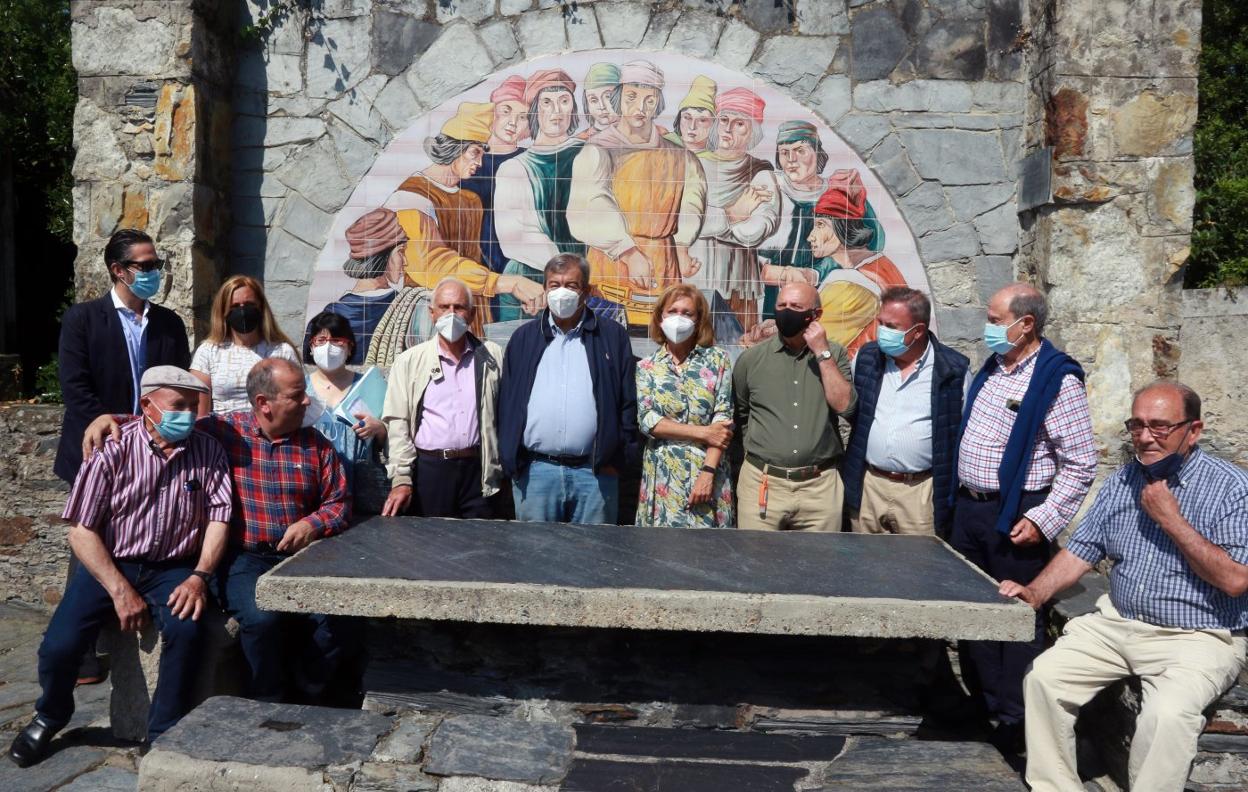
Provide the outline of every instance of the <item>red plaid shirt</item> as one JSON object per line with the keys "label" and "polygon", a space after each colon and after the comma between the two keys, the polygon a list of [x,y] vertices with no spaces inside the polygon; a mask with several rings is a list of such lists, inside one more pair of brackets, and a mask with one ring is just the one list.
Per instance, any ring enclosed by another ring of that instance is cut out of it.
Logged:
{"label": "red plaid shirt", "polygon": [[205,416],[196,425],[216,438],[225,450],[234,484],[233,507],[230,525],[230,543],[253,551],[263,543],[275,548],[289,526],[301,520],[308,522],[325,538],[348,528],[351,507],[344,467],[330,443],[314,428],[306,427],[274,442],[262,433],[251,410]]}
{"label": "red plaid shirt", "polygon": [[[1046,414],[1029,461],[1024,489],[1030,491],[1052,488],[1045,502],[1025,513],[1051,541],[1073,520],[1095,477],[1097,453],[1085,388],[1076,376],[1067,375]],[[999,492],[998,472],[1017,413],[1007,407],[1007,400],[1021,404],[1034,372],[1038,350],[1007,372],[1002,365],[990,375],[977,395],[959,447],[958,474],[961,484],[980,492]]]}

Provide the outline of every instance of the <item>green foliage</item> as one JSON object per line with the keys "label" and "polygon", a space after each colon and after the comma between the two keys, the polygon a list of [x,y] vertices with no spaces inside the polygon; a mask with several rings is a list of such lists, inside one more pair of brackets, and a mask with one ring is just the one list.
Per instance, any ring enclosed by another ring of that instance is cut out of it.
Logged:
{"label": "green foliage", "polygon": [[19,201],[38,197],[47,204],[50,232],[57,238],[69,242],[72,231],[72,119],[77,97],[77,80],[71,62],[69,0],[0,0],[0,90],[0,143],[11,151],[15,194]]}
{"label": "green foliage", "polygon": [[63,403],[61,388],[59,380],[59,365],[58,358],[54,355],[51,360],[38,368],[35,377],[35,388],[37,400],[42,403],[58,404]]}
{"label": "green foliage", "polygon": [[251,24],[244,25],[240,32],[240,37],[246,42],[258,42],[267,40],[272,32],[300,7],[308,8],[313,0],[270,0],[271,4],[269,8],[261,12]]}
{"label": "green foliage", "polygon": [[1248,4],[1240,0],[1204,0],[1199,82],[1200,109],[1194,138],[1196,202],[1191,256],[1186,277],[1186,286],[1201,287],[1248,285],[1248,124],[1244,123],[1248,115]]}

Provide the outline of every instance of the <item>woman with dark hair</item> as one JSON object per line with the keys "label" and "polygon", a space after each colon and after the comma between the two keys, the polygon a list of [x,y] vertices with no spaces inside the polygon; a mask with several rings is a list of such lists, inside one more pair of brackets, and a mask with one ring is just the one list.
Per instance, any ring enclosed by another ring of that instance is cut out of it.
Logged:
{"label": "woman with dark hair", "polygon": [[308,327],[305,357],[315,363],[316,369],[307,377],[310,402],[304,422],[316,427],[333,445],[345,465],[349,489],[354,490],[356,462],[370,458],[374,444],[384,445],[387,434],[386,425],[376,417],[363,412],[354,412],[355,423],[348,425],[335,416],[334,412],[355,383],[365,375],[347,369],[346,364],[355,354],[356,340],[349,321],[339,314],[327,311],[314,316]]}

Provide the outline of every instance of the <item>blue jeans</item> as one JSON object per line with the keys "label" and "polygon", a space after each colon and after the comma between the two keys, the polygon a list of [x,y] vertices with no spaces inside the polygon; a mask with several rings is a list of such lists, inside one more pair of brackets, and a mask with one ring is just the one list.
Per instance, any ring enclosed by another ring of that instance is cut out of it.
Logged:
{"label": "blue jeans", "polygon": [[[162,641],[158,682],[149,707],[148,739],[153,740],[173,725],[188,711],[195,672],[198,666],[200,633],[198,621],[174,617],[166,604],[172,591],[189,577],[194,567],[190,561],[154,563],[116,561],[116,566],[147,604]],[[36,704],[36,711],[57,730],[68,724],[74,711],[73,692],[82,655],[88,645],[93,645],[102,624],[114,617],[115,612],[111,596],[84,567],[79,566],[50,622],[38,651],[38,672],[43,694]]]}
{"label": "blue jeans", "polygon": [[[241,646],[250,674],[247,687],[249,697],[262,701],[278,702],[282,700],[289,678],[288,672],[299,669],[306,685],[319,689],[328,684],[344,661],[358,645],[359,623],[357,619],[320,614],[297,615],[259,609],[254,598],[257,579],[285,559],[285,555],[256,553],[233,549],[222,562],[217,584],[223,607],[239,624]],[[310,647],[304,648],[300,639],[300,652],[287,652],[287,627],[297,627],[301,619],[311,632]]]}
{"label": "blue jeans", "polygon": [[587,524],[616,524],[618,516],[618,477],[614,475],[595,474],[591,467],[566,467],[542,460],[534,460],[514,480],[513,493],[517,520],[537,522],[555,522]]}

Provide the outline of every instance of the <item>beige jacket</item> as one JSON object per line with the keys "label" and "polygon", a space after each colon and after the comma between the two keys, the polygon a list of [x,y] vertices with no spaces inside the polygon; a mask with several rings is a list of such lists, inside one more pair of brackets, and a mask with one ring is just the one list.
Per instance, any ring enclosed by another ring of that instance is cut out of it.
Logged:
{"label": "beige jacket", "polygon": [[[407,350],[396,357],[390,369],[382,417],[388,432],[388,457],[387,470],[392,486],[412,485],[412,465],[416,458],[415,438],[419,426],[420,406],[425,390],[431,381],[442,377],[437,336]],[[481,446],[482,492],[487,497],[497,493],[502,477],[496,422],[496,408],[502,361],[502,349],[496,344],[469,336],[474,346],[477,408]]]}

